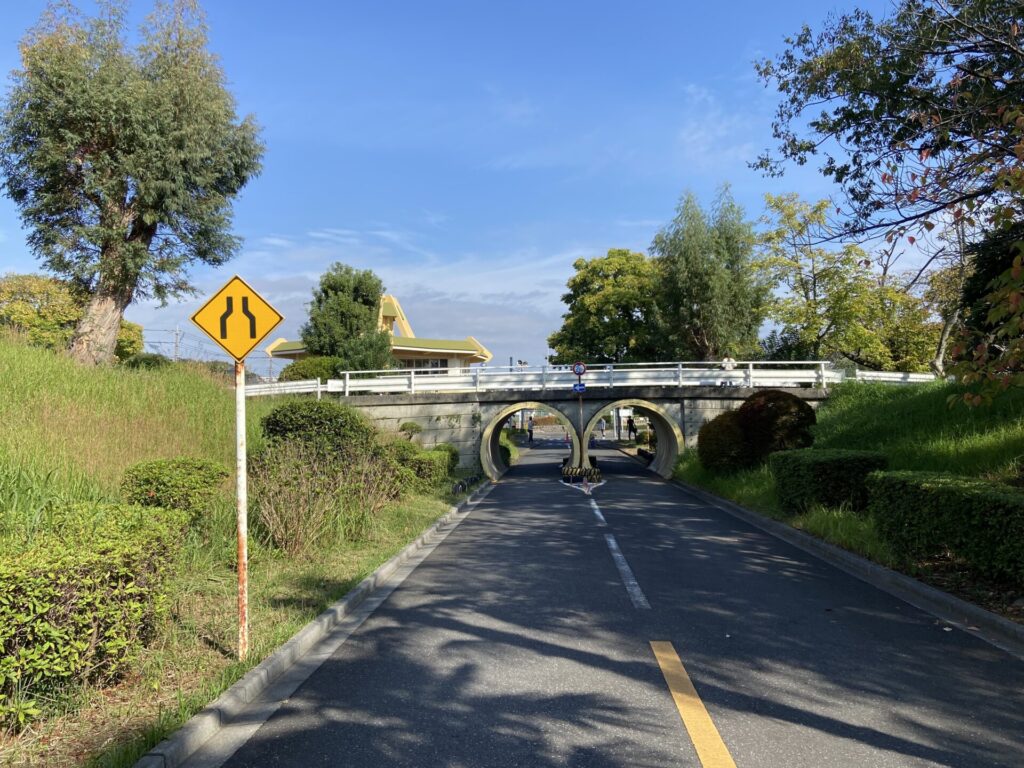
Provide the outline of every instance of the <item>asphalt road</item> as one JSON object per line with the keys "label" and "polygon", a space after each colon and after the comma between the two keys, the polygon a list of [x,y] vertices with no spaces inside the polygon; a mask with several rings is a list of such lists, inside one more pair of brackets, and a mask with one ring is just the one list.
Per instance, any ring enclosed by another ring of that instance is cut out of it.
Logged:
{"label": "asphalt road", "polygon": [[[837,766],[1024,766],[1024,662],[793,548],[645,472],[640,466],[613,450],[598,454],[608,481],[589,496],[558,484],[556,469],[565,447],[556,439],[539,443],[350,638],[225,761],[224,766],[444,766],[454,768],[493,766],[608,768],[676,766],[783,768]],[[680,660],[682,672],[661,667],[650,643]]]}

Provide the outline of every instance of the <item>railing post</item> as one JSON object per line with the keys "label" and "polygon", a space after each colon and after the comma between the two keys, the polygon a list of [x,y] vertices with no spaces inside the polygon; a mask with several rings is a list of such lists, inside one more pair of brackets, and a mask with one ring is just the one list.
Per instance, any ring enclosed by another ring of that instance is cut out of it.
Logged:
{"label": "railing post", "polygon": [[480,373],[481,369],[479,367],[474,369],[474,385],[475,391],[479,391],[480,385],[479,386]]}
{"label": "railing post", "polygon": [[748,362],[747,367],[746,375],[747,383],[748,388],[754,388],[753,362]]}
{"label": "railing post", "polygon": [[415,369],[410,367],[409,374],[409,393],[415,393]]}
{"label": "railing post", "polygon": [[320,401],[322,396],[321,393],[321,383],[319,378],[317,378],[316,383],[316,388],[317,400]]}
{"label": "railing post", "polygon": [[546,391],[546,381],[547,365],[542,365],[542,376],[541,387],[542,391]]}
{"label": "railing post", "polygon": [[614,365],[607,365],[608,377],[608,386],[613,389],[615,385],[614,380]]}
{"label": "railing post", "polygon": [[344,373],[344,396],[347,397],[349,396],[350,379],[350,373],[346,370]]}
{"label": "railing post", "polygon": [[819,388],[825,388],[825,363],[821,362],[818,366],[818,382]]}
{"label": "railing post", "polygon": [[677,365],[677,385],[681,387],[683,383],[683,366],[680,361]]}

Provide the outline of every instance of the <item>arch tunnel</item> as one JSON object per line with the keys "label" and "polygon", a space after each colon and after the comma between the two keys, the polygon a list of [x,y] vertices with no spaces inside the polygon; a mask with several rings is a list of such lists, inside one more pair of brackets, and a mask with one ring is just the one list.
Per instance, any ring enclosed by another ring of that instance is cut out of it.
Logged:
{"label": "arch tunnel", "polygon": [[596,430],[602,415],[615,408],[627,407],[643,413],[648,419],[657,439],[657,449],[649,469],[665,478],[670,477],[685,443],[678,415],[672,413],[671,406],[658,405],[648,400],[633,398],[615,400],[584,400],[582,410],[575,400],[546,401],[526,400],[502,406],[488,419],[481,435],[480,462],[485,474],[492,480],[500,478],[509,468],[500,451],[501,428],[510,416],[521,410],[543,410],[553,415],[570,436],[570,465],[591,465],[588,445],[591,436]]}

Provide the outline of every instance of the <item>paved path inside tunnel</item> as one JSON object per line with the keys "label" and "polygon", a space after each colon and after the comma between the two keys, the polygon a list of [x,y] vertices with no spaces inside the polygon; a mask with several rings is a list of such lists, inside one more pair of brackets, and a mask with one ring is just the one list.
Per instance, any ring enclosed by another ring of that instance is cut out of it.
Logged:
{"label": "paved path inside tunnel", "polygon": [[1024,662],[762,532],[645,471],[615,450],[597,450],[607,482],[588,496],[557,482],[559,461],[568,451],[558,436],[538,435],[534,447],[390,596],[289,698],[255,714],[244,741],[225,749],[226,731],[188,763],[199,766],[383,766],[636,768],[662,766],[781,768],[836,766],[1020,766],[1024,760]]}

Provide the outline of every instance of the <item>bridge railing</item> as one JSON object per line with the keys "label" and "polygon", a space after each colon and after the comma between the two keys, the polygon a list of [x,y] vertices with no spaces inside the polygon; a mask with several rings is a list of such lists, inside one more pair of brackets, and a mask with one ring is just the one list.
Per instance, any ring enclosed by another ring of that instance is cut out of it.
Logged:
{"label": "bridge railing", "polygon": [[[325,392],[345,396],[359,394],[398,394],[533,390],[547,391],[568,390],[579,381],[569,366],[548,366],[523,367],[478,367],[441,373],[413,369],[345,372],[338,379],[283,382],[247,386],[246,395],[254,396],[314,393],[320,398]],[[843,374],[824,361],[744,361],[724,366],[719,362],[641,363],[593,366],[582,377],[587,389],[652,386],[656,387],[713,386],[760,387],[828,386],[842,380]]]}

